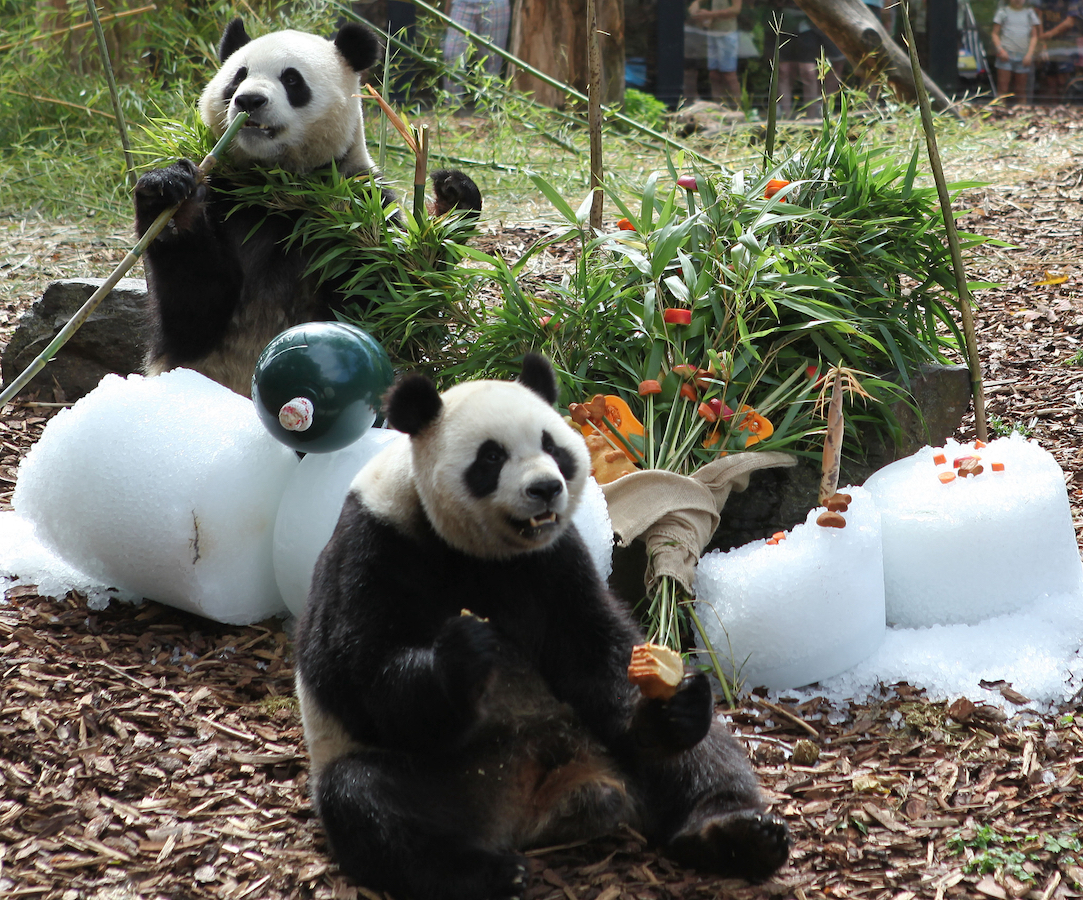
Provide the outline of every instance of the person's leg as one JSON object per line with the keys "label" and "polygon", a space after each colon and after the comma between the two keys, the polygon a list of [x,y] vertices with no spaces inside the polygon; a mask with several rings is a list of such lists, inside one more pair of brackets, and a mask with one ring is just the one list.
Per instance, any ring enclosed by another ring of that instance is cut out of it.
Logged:
{"label": "person's leg", "polygon": [[1006,62],[1000,61],[997,67],[997,92],[998,96],[1003,97],[1009,93],[1012,73],[1010,68]]}
{"label": "person's leg", "polygon": [[[510,25],[510,5],[508,0],[495,0],[482,13],[480,34],[490,40],[495,45],[501,49],[506,49]],[[488,54],[484,65],[485,71],[491,76],[499,76],[502,70],[504,59],[500,56],[487,50],[482,51]]]}
{"label": "person's leg", "polygon": [[793,87],[795,71],[798,64],[794,62],[779,62],[778,92],[778,111],[781,117],[787,118],[791,117],[793,110]]}
{"label": "person's leg", "polygon": [[[458,69],[462,67],[468,44],[465,35],[453,27],[448,27],[445,34],[443,45],[443,56],[445,65],[450,69]],[[471,15],[469,5],[458,0],[453,0],[447,14],[451,20],[468,27],[468,20]],[[446,75],[443,80],[444,89],[455,97],[461,99],[463,92],[462,86]]]}

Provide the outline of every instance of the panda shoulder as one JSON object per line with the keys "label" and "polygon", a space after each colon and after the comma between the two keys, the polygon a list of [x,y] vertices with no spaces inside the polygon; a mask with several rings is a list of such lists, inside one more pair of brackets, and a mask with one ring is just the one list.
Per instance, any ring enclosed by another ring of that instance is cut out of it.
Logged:
{"label": "panda shoulder", "polygon": [[350,484],[349,495],[365,510],[377,519],[408,535],[418,535],[423,517],[422,508],[415,481],[413,461],[408,437],[402,434],[365,464]]}

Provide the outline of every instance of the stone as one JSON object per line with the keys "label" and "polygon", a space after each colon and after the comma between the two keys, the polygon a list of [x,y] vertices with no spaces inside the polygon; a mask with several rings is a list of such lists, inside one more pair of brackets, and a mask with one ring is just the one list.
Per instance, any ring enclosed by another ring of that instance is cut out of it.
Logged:
{"label": "stone", "polygon": [[[105,374],[114,373],[125,375],[141,371],[144,351],[146,283],[143,279],[126,278],[120,280],[83,325],[24,390],[43,389],[52,392],[57,400],[74,401],[94,388]],[[104,279],[85,278],[56,281],[48,285],[42,297],[21,317],[15,332],[2,355],[3,384],[8,384],[26,369],[70,319],[103,283]]]}

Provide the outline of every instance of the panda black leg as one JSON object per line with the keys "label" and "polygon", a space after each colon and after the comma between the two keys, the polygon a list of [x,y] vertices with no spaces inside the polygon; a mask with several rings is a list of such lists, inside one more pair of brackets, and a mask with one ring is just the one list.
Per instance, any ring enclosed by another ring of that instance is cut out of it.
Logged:
{"label": "panda black leg", "polygon": [[759,882],[769,877],[786,862],[789,851],[789,836],[785,823],[766,813],[755,773],[742,747],[721,723],[714,722],[705,738],[693,747],[647,766],[638,784],[643,800],[642,814],[649,838],[665,847],[665,853],[683,865],[702,871]]}
{"label": "panda black leg", "polygon": [[495,852],[479,846],[468,797],[455,797],[454,783],[435,773],[399,771],[395,765],[384,765],[384,754],[362,752],[335,760],[320,775],[315,800],[334,856],[341,869],[365,887],[419,900],[513,900],[526,893],[526,861],[517,854]]}

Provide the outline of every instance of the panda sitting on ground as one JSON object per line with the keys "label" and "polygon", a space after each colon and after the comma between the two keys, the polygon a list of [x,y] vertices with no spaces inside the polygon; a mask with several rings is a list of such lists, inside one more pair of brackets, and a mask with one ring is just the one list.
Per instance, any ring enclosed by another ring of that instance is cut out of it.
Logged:
{"label": "panda sitting on ground", "polygon": [[[309,321],[333,319],[342,298],[333,286],[307,273],[309,259],[301,249],[284,247],[294,228],[295,217],[248,208],[235,209],[226,185],[212,177],[197,187],[197,165],[185,159],[142,175],[135,188],[136,231],[141,237],[163,210],[186,201],[145,254],[151,331],[144,367],[149,375],[181,366],[192,368],[248,397],[255,362],[267,343],[286,328]],[[242,110],[250,115],[228,151],[232,162],[282,168],[297,175],[334,165],[346,177],[375,171],[366,145],[360,97],[360,73],[377,60],[381,46],[373,33],[359,24],[346,24],[332,40],[288,29],[251,40],[239,18],[226,27],[219,46],[221,66],[199,99],[201,119],[219,137]],[[433,174],[436,213],[452,209],[479,212],[481,195],[471,178],[456,170],[441,170]]]}
{"label": "panda sitting on ground", "polygon": [[646,699],[626,679],[631,650],[644,639],[628,613],[601,581],[571,520],[590,468],[585,443],[551,406],[556,400],[555,374],[546,359],[528,355],[518,383],[476,380],[439,393],[429,380],[413,374],[399,380],[386,397],[387,421],[411,438],[394,443],[362,469],[353,483],[332,537],[319,559],[295,641],[296,683],[308,749],[313,801],[340,867],[365,887],[419,900],[464,900],[519,897],[525,890],[524,848],[600,836],[628,822],[681,864],[723,875],[762,881],[788,858],[786,825],[766,813],[756,778],[744,750],[713,714],[713,697],[705,674],[686,674],[672,700]]}

